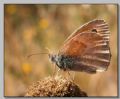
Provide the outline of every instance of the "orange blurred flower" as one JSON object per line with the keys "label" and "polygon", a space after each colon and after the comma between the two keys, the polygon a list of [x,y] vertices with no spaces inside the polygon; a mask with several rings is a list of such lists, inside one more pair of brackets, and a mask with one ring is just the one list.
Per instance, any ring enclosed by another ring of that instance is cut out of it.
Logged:
{"label": "orange blurred flower", "polygon": [[41,19],[39,22],[39,24],[40,28],[45,29],[47,28],[49,24],[48,20],[44,18],[45,19]]}
{"label": "orange blurred flower", "polygon": [[16,11],[16,5],[8,5],[7,7],[6,5],[6,10],[8,14],[14,14]]}
{"label": "orange blurred flower", "polygon": [[32,70],[32,68],[30,64],[26,63],[25,63],[23,64],[22,65],[22,71],[26,74],[30,74]]}

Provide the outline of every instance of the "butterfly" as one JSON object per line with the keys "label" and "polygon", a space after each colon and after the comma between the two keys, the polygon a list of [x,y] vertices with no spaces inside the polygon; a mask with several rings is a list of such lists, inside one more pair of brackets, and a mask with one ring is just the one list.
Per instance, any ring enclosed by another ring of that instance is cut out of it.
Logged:
{"label": "butterfly", "polygon": [[110,63],[111,58],[111,54],[109,45],[110,33],[108,25],[104,20],[100,19],[95,19],[83,25],[73,32],[64,42],[62,46],[58,52],[57,54],[50,53],[49,56],[50,60],[54,63],[61,69],[65,71],[78,71],[90,73],[93,73],[105,71],[107,70]]}

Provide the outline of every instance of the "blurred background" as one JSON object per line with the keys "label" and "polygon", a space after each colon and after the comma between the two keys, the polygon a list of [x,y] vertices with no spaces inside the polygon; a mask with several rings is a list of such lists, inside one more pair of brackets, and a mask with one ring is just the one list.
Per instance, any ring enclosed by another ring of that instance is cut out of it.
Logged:
{"label": "blurred background", "polygon": [[110,44],[112,56],[111,62],[109,67],[107,71],[102,73],[93,74],[89,74],[81,72],[76,72],[75,79],[75,83],[78,84],[83,91],[87,92],[88,96],[117,96],[117,87],[118,89],[117,82],[118,82],[117,75],[117,39],[117,5],[37,5],[39,4],[34,5],[18,4],[14,5],[10,4],[5,4],[4,11],[4,24],[5,28],[4,35],[4,49],[5,53],[4,64],[4,96],[24,96],[26,89],[31,84],[39,80],[52,74],[54,70],[54,66],[50,62],[47,55],[42,55],[44,54],[33,56],[27,59],[27,56],[34,53],[47,52],[46,47],[50,49],[55,52],[57,52],[63,43],[66,38],[76,29],[85,23],[94,19],[104,19],[109,25],[111,33],[110,38]]}

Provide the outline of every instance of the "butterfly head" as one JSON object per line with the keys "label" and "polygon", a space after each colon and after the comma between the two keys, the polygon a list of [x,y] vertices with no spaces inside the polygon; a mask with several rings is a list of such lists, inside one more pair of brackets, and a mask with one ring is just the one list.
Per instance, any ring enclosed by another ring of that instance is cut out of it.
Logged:
{"label": "butterfly head", "polygon": [[55,64],[57,55],[52,53],[51,53],[48,55],[50,60],[52,61],[50,62],[54,62]]}
{"label": "butterfly head", "polygon": [[66,68],[64,67],[67,67],[63,65],[66,65],[63,63],[67,63],[66,62],[63,57],[62,55],[54,54],[49,54],[49,58],[51,61],[52,62],[61,69],[66,70]]}

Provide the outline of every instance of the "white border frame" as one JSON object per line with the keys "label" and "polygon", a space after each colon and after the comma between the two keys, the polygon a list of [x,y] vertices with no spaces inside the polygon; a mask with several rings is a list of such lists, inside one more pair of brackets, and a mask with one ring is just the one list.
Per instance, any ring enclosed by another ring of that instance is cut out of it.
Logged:
{"label": "white border frame", "polygon": [[[61,0],[3,0],[5,1],[1,0],[0,1],[0,77],[1,75],[0,80],[0,99],[6,99],[9,97],[4,97],[4,77],[3,79],[4,75],[4,4],[109,4],[107,3],[112,4],[112,3],[114,4],[118,4],[119,7],[120,3],[120,0],[90,0],[92,1],[88,0],[64,0],[65,1]],[[120,43],[119,36],[120,36],[119,33],[119,29],[118,30],[118,46],[120,46],[120,45],[119,41]],[[11,99],[15,99],[15,98],[17,99],[22,98],[20,97],[11,97]],[[120,28],[119,26],[120,20],[118,19],[119,23],[118,21],[118,29],[119,27]],[[119,90],[118,96],[120,97],[120,92]],[[118,52],[119,56],[118,54],[118,58],[120,55],[120,53]],[[94,97],[96,98],[101,98],[103,97]],[[95,98],[93,97],[88,97],[92,99],[93,98]],[[119,18],[120,14],[119,12],[118,18]],[[118,64],[120,64],[120,61],[118,61]],[[24,98],[22,97],[23,99],[27,99],[26,97]],[[120,11],[120,8],[118,7],[119,8],[118,11]],[[119,70],[117,71],[120,71],[120,68],[118,68]],[[120,72],[118,76],[120,77]],[[36,99],[34,98],[32,97],[32,99]],[[120,85],[119,88],[120,90]],[[118,50],[119,51],[119,47]],[[119,84],[119,81],[118,82]]]}

